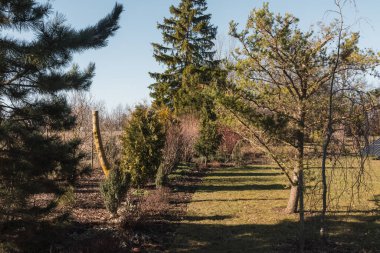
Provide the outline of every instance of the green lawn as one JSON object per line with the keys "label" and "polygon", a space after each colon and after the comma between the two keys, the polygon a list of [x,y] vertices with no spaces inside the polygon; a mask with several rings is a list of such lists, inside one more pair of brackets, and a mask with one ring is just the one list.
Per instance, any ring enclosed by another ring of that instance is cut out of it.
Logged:
{"label": "green lawn", "polygon": [[[188,212],[178,229],[174,243],[170,252],[216,252],[221,253],[234,252],[293,252],[296,246],[298,214],[290,215],[283,213],[289,192],[286,179],[276,168],[268,166],[245,166],[238,168],[226,168],[214,169],[209,172],[201,184],[196,186],[196,191],[191,202],[188,206]],[[370,197],[363,202],[368,205],[372,205],[368,209],[350,214],[338,211],[330,214],[329,225],[332,242],[329,247],[330,252],[349,252],[361,249],[375,250],[380,248],[380,222],[379,213],[367,211],[375,208],[379,209],[379,202],[374,200],[380,196],[380,185],[378,176],[374,176],[373,181],[375,186]],[[321,244],[318,237],[319,225],[319,215],[307,213],[306,239],[306,248],[311,251],[320,248]],[[376,161],[371,168],[380,176],[380,162]]]}

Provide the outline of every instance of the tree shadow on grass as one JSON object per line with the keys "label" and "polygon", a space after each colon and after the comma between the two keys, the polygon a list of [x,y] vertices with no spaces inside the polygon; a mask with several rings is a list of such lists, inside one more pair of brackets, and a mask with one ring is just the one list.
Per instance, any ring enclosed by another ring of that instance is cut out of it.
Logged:
{"label": "tree shadow on grass", "polygon": [[374,195],[373,200],[369,200],[373,202],[374,202],[376,206],[378,211],[380,212],[380,194],[378,195]]}
{"label": "tree shadow on grass", "polygon": [[280,184],[245,184],[243,185],[201,185],[197,187],[197,191],[200,192],[207,192],[226,191],[237,191],[258,190],[282,190],[285,188],[284,185]]}
{"label": "tree shadow on grass", "polygon": [[216,172],[212,173],[212,177],[267,177],[276,176],[280,176],[283,174],[272,172],[274,173],[268,172],[245,172],[247,173],[241,172],[232,172],[228,171],[230,172]]}
{"label": "tree shadow on grass", "polygon": [[239,191],[262,190],[282,190],[287,187],[282,184],[256,184],[259,182],[269,181],[270,180],[262,177],[272,177],[280,175],[279,173],[255,172],[249,172],[245,173],[239,172],[236,173],[232,172],[227,172],[219,171],[217,172],[213,172],[208,178],[204,179],[203,183],[199,182],[198,184],[187,185],[177,189],[178,191],[187,192],[206,192],[229,191]]}
{"label": "tree shadow on grass", "polygon": [[[204,253],[223,253],[232,252],[236,253],[255,252],[297,252],[297,242],[298,226],[297,222],[285,221],[273,225],[255,224],[233,225],[183,223],[178,231],[176,239],[172,247],[170,252]],[[320,222],[320,218],[316,216],[308,218],[306,223],[305,232],[306,241],[305,248],[305,252],[377,252],[380,247],[380,224],[375,222],[380,218],[377,216],[355,216],[344,217],[330,217],[328,220],[329,235],[328,244],[323,244],[319,236]],[[348,221],[347,218],[353,218],[357,221]]]}
{"label": "tree shadow on grass", "polygon": [[[298,223],[286,220],[286,214],[279,214],[284,216],[284,221],[277,224],[243,224],[239,225],[223,224],[207,224],[208,217],[198,217],[183,221],[178,229],[176,238],[169,252],[206,253],[273,252],[297,252]],[[305,252],[379,252],[380,246],[380,220],[379,213],[374,211],[358,213],[329,213],[327,221],[328,241],[325,245],[320,238],[321,218],[317,215],[307,217],[304,234],[306,239]],[[246,169],[238,168],[239,172],[233,173],[233,169],[221,170],[212,173],[205,185],[191,186],[192,191],[204,192],[227,191],[262,190],[283,190],[285,185],[277,184],[269,184],[263,185],[253,184],[256,180],[252,178],[252,184],[246,184],[250,177],[275,176],[280,174],[262,171],[252,172],[252,167],[247,167],[247,173],[241,172]],[[240,184],[217,184],[228,180],[222,177],[233,177],[237,175],[243,177]],[[226,199],[218,200],[194,200],[194,202],[215,201],[233,201]],[[380,195],[373,200],[379,208]],[[220,217],[220,220],[229,219],[228,217]],[[191,189],[186,187],[181,189],[185,191]],[[263,166],[256,169],[264,170]],[[244,199],[234,201],[240,201]]]}
{"label": "tree shadow on grass", "polygon": [[297,225],[291,222],[273,226],[267,225],[223,225],[219,224],[215,225],[207,224],[182,224],[174,244],[170,252],[178,252],[199,253],[203,252],[214,253],[234,252],[238,253],[253,252],[292,252],[296,238],[294,234]]}
{"label": "tree shadow on grass", "polygon": [[214,215],[212,216],[186,216],[182,219],[185,221],[204,221],[208,220],[213,221],[220,221],[233,218],[233,216],[229,215]]}
{"label": "tree shadow on grass", "polygon": [[183,203],[187,204],[193,202],[193,203],[202,202],[231,202],[250,201],[273,201],[282,200],[286,201],[288,199],[286,198],[236,198],[232,199],[204,199],[196,200],[178,201],[173,201],[169,203],[172,204],[179,204]]}
{"label": "tree shadow on grass", "polygon": [[[380,215],[378,214],[362,212],[363,213],[347,213],[343,215],[330,214],[327,218],[328,246],[328,252],[379,252],[380,246],[380,241],[377,239],[380,238]],[[310,248],[311,247],[321,248],[321,245],[318,245],[314,242],[319,239],[320,217],[318,216],[308,218],[308,224],[307,222],[310,231],[308,234]]]}
{"label": "tree shadow on grass", "polygon": [[276,166],[262,166],[254,165],[250,165],[248,166],[243,166],[235,167],[231,167],[232,169],[241,170],[250,170],[248,171],[257,170],[271,170],[279,168]]}
{"label": "tree shadow on grass", "polygon": [[232,199],[210,199],[194,200],[190,201],[193,202],[232,202],[249,201],[271,201],[284,200],[288,200],[285,198],[236,198]]}
{"label": "tree shadow on grass", "polygon": [[207,192],[228,191],[241,191],[262,190],[282,190],[286,188],[284,185],[280,184],[267,184],[263,185],[253,184],[247,184],[243,185],[194,185],[184,186],[177,189],[176,190],[176,191],[181,192]]}
{"label": "tree shadow on grass", "polygon": [[269,181],[274,182],[271,179],[263,177],[257,177],[253,178],[249,177],[233,177],[229,178],[225,177],[221,178],[213,178],[209,177],[203,181],[206,182],[203,184],[209,184],[207,183],[220,185],[229,184],[227,185],[236,184],[241,184],[239,185],[246,184],[256,183],[263,182],[267,182]]}

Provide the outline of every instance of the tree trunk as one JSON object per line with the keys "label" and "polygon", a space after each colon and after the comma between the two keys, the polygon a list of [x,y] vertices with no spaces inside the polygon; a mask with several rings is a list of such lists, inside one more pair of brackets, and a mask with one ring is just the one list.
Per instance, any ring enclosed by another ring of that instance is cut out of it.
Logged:
{"label": "tree trunk", "polygon": [[305,232],[305,227],[304,208],[304,198],[303,200],[304,194],[304,183],[303,170],[300,170],[299,175],[299,182],[298,186],[299,190],[298,189],[299,197],[299,220],[300,218],[299,227],[299,252],[302,253],[304,252],[305,238],[304,234]]}
{"label": "tree trunk", "polygon": [[164,166],[161,164],[158,169],[157,172],[155,182],[157,190],[158,189],[164,187],[162,186],[167,186],[167,174],[168,174],[166,170],[165,171],[165,166]]}
{"label": "tree trunk", "polygon": [[[323,147],[322,154],[323,152],[322,161],[321,171],[322,177],[322,190],[323,188],[322,197],[322,205],[321,222],[320,235],[324,243],[326,243],[326,238],[327,234],[326,223],[327,199],[327,195],[328,189],[326,177],[326,167],[328,148],[331,141],[332,136],[334,132],[333,125],[333,97],[335,82],[335,76],[340,62],[339,60],[341,48],[341,42],[343,27],[343,21],[341,18],[340,23],[340,28],[338,36],[337,55],[335,63],[332,72],[332,76],[331,76],[329,92],[328,111],[327,133],[323,143]],[[339,3],[337,7],[341,10]]]}
{"label": "tree trunk", "polygon": [[285,210],[285,212],[289,214],[296,213],[298,208],[299,190],[298,185],[296,184],[292,184],[291,186],[290,195],[288,201],[287,207]]}
{"label": "tree trunk", "polygon": [[329,143],[331,139],[330,132],[330,127],[327,139],[326,138],[325,143],[323,146],[323,151],[322,166],[321,170],[322,176],[322,203],[321,222],[320,235],[324,243],[326,243],[326,237],[327,233],[326,228],[326,221],[327,201],[327,193],[328,189],[326,175],[326,169],[327,151]]}
{"label": "tree trunk", "polygon": [[305,242],[304,231],[305,224],[304,211],[304,179],[303,175],[304,163],[304,155],[305,133],[305,116],[306,114],[304,104],[302,104],[299,114],[300,118],[298,125],[299,125],[299,131],[297,141],[298,148],[298,153],[297,157],[298,163],[297,169],[295,173],[298,177],[298,183],[299,205],[299,252],[302,253],[304,252],[304,246]]}
{"label": "tree trunk", "polygon": [[93,126],[93,132],[94,142],[96,150],[98,157],[99,163],[106,177],[108,177],[110,169],[110,167],[105,155],[104,149],[101,136],[99,122],[98,111],[94,111],[92,112]]}
{"label": "tree trunk", "polygon": [[337,54],[333,69],[332,68],[332,73],[330,81],[329,94],[328,109],[328,113],[327,134],[323,144],[323,152],[321,173],[322,175],[322,185],[323,189],[322,196],[322,205],[321,222],[320,235],[324,243],[326,244],[327,231],[326,224],[327,199],[328,188],[327,184],[326,175],[326,170],[327,154],[329,145],[331,141],[332,136],[334,132],[333,125],[333,102],[334,97],[333,95],[335,83],[335,77],[340,64],[341,48],[341,44],[343,33],[343,26],[344,22],[342,12],[342,7],[339,2],[336,2],[336,5],[339,11],[338,12],[340,16],[340,24],[338,36],[337,47]]}

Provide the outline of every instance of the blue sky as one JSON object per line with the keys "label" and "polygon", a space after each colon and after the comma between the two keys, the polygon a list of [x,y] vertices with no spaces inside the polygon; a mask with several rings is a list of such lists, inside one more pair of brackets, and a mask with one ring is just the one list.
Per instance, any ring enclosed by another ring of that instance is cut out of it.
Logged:
{"label": "blue sky", "polygon": [[[90,62],[96,62],[96,73],[91,90],[95,99],[104,101],[109,109],[119,105],[133,105],[144,100],[149,101],[149,91],[148,87],[152,82],[148,74],[149,71],[157,71],[161,69],[152,56],[153,52],[150,42],[161,42],[161,34],[156,28],[157,22],[161,22],[164,17],[169,16],[169,5],[178,4],[180,0],[119,0],[124,6],[125,10],[122,15],[120,29],[114,37],[110,39],[108,47],[98,50],[92,50],[75,56],[75,62],[84,67]],[[353,30],[361,32],[361,46],[380,50],[380,0],[356,0],[356,9],[352,7],[345,9],[345,16],[348,23],[360,19],[361,21],[353,27]],[[68,22],[78,29],[95,23],[112,9],[116,1],[110,0],[52,0],[51,2],[55,10],[65,15]],[[208,0],[209,11],[212,15],[212,23],[218,27],[219,41],[225,41],[224,44],[228,44],[228,23],[233,20],[244,25],[250,12],[254,7],[261,7],[264,1],[254,0]],[[334,0],[274,0],[268,1],[271,11],[283,13],[288,12],[293,14],[299,18],[301,27],[307,30],[313,24],[320,21],[328,21],[332,16],[325,11],[334,8]]]}

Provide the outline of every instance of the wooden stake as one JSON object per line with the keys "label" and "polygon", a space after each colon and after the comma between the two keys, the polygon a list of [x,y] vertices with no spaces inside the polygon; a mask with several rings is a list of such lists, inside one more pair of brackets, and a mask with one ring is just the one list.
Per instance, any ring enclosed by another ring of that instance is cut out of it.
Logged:
{"label": "wooden stake", "polygon": [[93,137],[96,150],[98,157],[99,163],[106,177],[108,177],[110,169],[110,167],[105,155],[104,149],[101,136],[99,122],[98,111],[94,111],[92,112],[93,126]]}

